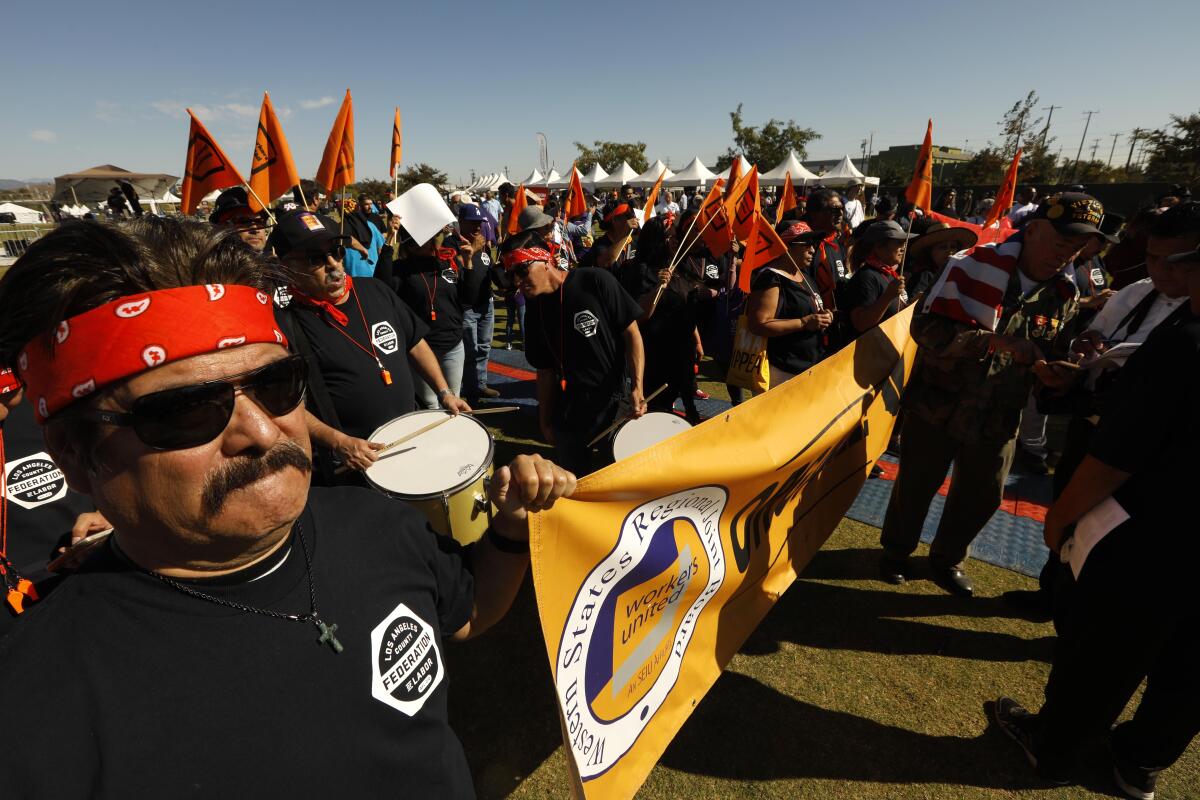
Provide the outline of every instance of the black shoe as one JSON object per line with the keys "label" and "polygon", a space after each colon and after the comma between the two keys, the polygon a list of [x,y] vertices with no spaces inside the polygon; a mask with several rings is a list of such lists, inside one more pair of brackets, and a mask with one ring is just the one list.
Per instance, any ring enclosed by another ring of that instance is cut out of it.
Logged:
{"label": "black shoe", "polygon": [[877,479],[883,477],[884,472],[880,466],[877,464],[872,466],[871,470],[868,477],[869,478]]}
{"label": "black shoe", "polygon": [[1137,800],[1154,800],[1156,783],[1160,771],[1122,765],[1114,762],[1113,775],[1116,783],[1125,796]]}
{"label": "black shoe", "polygon": [[905,585],[910,569],[908,562],[905,560],[890,558],[885,556],[880,559],[879,564],[879,576],[881,581],[894,585]]}
{"label": "black shoe", "polygon": [[1035,454],[1023,448],[1019,448],[1020,460],[1022,465],[1026,471],[1034,475],[1043,476],[1049,474],[1049,469],[1046,458],[1043,456]]}
{"label": "black shoe", "polygon": [[1034,729],[1036,725],[1036,717],[1011,698],[1001,697],[994,703],[993,714],[996,723],[1005,734],[1020,746],[1027,759],[1041,778],[1056,785],[1067,785],[1072,782],[1069,776],[1059,771],[1049,771],[1040,767],[1034,749]]}
{"label": "black shoe", "polygon": [[500,392],[497,390],[489,386],[486,386],[481,390],[480,395],[485,398],[496,398],[500,397]]}
{"label": "black shoe", "polygon": [[1049,594],[1040,590],[1012,590],[1001,594],[1002,600],[1023,618],[1029,621],[1042,623],[1051,621],[1053,617],[1053,602]]}
{"label": "black shoe", "polygon": [[941,567],[933,566],[933,579],[935,583],[951,594],[963,597],[969,597],[973,595],[973,583],[963,570],[957,566],[951,567]]}

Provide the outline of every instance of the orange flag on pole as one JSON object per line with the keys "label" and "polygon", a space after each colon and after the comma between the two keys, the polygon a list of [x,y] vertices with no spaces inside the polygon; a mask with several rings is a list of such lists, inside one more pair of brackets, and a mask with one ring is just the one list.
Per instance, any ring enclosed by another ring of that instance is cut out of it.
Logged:
{"label": "orange flag on pole", "polygon": [[736,189],[741,179],[741,157],[736,155],[730,167],[730,171],[724,194],[726,200],[728,200],[733,191]]}
{"label": "orange flag on pole", "polygon": [[334,123],[325,147],[321,163],[316,174],[316,181],[331,193],[355,182],[354,139],[352,99],[348,88],[345,97]]}
{"label": "orange flag on pole", "polygon": [[389,175],[393,180],[396,176],[396,169],[401,160],[402,149],[401,126],[401,117],[399,108],[397,106],[395,112],[392,136]]}
{"label": "orange flag on pole", "polygon": [[186,109],[191,119],[182,189],[181,204],[184,214],[190,215],[195,211],[203,197],[210,192],[246,184],[244,180],[213,138],[191,110]]}
{"label": "orange flag on pole", "polygon": [[927,211],[931,210],[932,202],[932,120],[930,119],[927,126],[927,131],[915,165],[913,176],[905,192],[906,199],[915,206]]}
{"label": "orange flag on pole", "polygon": [[695,223],[710,253],[715,257],[719,257],[731,249],[731,234],[722,199],[723,182],[718,179],[701,205]]}
{"label": "orange flag on pole", "polygon": [[511,208],[507,226],[507,234],[514,235],[520,233],[518,218],[521,212],[525,209],[527,202],[524,184],[519,185]]}
{"label": "orange flag on pole", "polygon": [[654,210],[658,195],[659,194],[666,170],[664,169],[658,178],[649,194],[643,211],[642,220],[643,224],[648,221],[654,214]]}
{"label": "orange flag on pole", "polygon": [[569,220],[587,213],[587,207],[579,172],[573,163],[571,170],[571,174],[568,194],[564,208],[565,217]]}
{"label": "orange flag on pole", "polygon": [[776,222],[780,221],[786,212],[797,207],[797,201],[794,188],[789,172],[785,172],[785,179],[780,200],[777,206],[776,213]]}
{"label": "orange flag on pole", "polygon": [[786,254],[787,246],[778,235],[771,224],[760,212],[755,212],[747,240],[745,252],[739,272],[738,285],[745,292],[751,292],[751,275],[753,271],[772,262]]}
{"label": "orange flag on pole", "polygon": [[740,183],[740,187],[734,189],[726,201],[726,210],[734,236],[741,241],[746,241],[753,228],[755,215],[761,213],[761,201],[759,193],[758,174],[757,168],[753,164]]}
{"label": "orange flag on pole", "polygon": [[288,145],[268,94],[264,92],[250,174],[249,187],[251,191],[248,199],[253,212],[261,211],[264,205],[287,193],[300,182]]}
{"label": "orange flag on pole", "polygon": [[984,229],[999,220],[1001,216],[1006,215],[1014,202],[1019,164],[1022,154],[1022,149],[1018,149],[1009,168],[1003,183],[983,224]]}

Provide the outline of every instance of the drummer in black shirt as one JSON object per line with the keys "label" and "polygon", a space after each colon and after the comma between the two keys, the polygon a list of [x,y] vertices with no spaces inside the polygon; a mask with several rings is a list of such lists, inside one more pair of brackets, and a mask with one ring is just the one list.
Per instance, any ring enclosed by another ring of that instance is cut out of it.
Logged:
{"label": "drummer in black shirt", "polygon": [[[464,311],[472,301],[471,291],[477,288],[467,279],[474,264],[476,253],[486,245],[481,236],[475,236],[469,241],[453,239],[460,249],[444,245],[448,238],[440,233],[418,246],[407,231],[402,226],[398,235],[403,257],[393,265],[398,295],[429,328],[425,338],[437,359],[451,394],[457,396],[461,389],[465,357],[463,338]],[[441,401],[441,390],[424,380],[418,380],[416,387],[419,404],[426,409],[437,409]]]}
{"label": "drummer in black shirt", "polygon": [[854,274],[842,289],[839,305],[850,321],[855,336],[860,335],[899,312],[908,302],[904,278],[899,271],[906,243],[917,235],[905,232],[894,220],[869,223],[859,236],[854,248]]}
{"label": "drummer in black shirt", "polygon": [[827,351],[826,332],[833,320],[833,314],[824,307],[811,272],[817,248],[823,240],[821,233],[811,230],[806,223],[786,220],[775,226],[781,238],[788,246],[788,255],[755,272],[752,277],[752,291],[747,303],[747,316],[751,333],[766,337],[771,388],[805,371],[823,359]]}
{"label": "drummer in black shirt", "polygon": [[[369,468],[382,444],[365,441],[372,432],[390,420],[414,410],[414,372],[438,387],[442,406],[453,413],[470,407],[449,390],[433,351],[425,340],[429,329],[384,283],[372,278],[351,279],[344,271],[337,223],[327,217],[301,212],[280,219],[274,238],[275,250],[292,274],[292,301],[287,308],[277,309],[276,315],[293,348],[310,362],[309,423],[310,437],[343,463],[357,470]],[[330,466],[318,456],[319,467]]]}
{"label": "drummer in black shirt", "polygon": [[552,257],[536,236],[527,235],[510,239],[501,258],[505,269],[515,277],[517,286],[527,298],[526,324],[527,328],[526,357],[537,369],[539,420],[544,439],[556,447],[560,462],[577,474],[585,474],[601,464],[587,444],[626,410],[631,417],[642,417],[647,408],[643,393],[644,356],[642,340],[636,323],[643,310],[608,271],[582,267],[566,272],[550,265]]}
{"label": "drummer in black shirt", "polygon": [[448,235],[442,244],[459,251],[461,261],[469,266],[463,278],[464,316],[463,339],[465,355],[462,383],[464,396],[475,402],[481,398],[499,397],[499,392],[487,386],[488,364],[494,329],[493,279],[502,279],[502,269],[494,259],[493,254],[481,231],[484,217],[479,207],[470,203],[463,203],[459,209],[459,233]]}
{"label": "drummer in black shirt", "polygon": [[635,213],[632,206],[627,201],[618,204],[605,215],[600,225],[604,233],[594,241],[592,247],[581,261],[581,265],[615,270],[628,259],[632,258],[632,237],[638,226]]}

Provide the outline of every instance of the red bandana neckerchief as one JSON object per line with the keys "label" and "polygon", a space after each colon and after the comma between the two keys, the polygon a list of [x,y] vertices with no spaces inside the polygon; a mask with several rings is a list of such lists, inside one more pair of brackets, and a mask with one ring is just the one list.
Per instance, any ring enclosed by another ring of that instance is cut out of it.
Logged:
{"label": "red bandana neckerchief", "polygon": [[[336,322],[343,327],[347,326],[349,317],[332,302],[312,297],[302,292],[293,285],[290,289],[294,299],[301,303],[315,308],[319,311],[324,311]],[[352,278],[348,272],[345,276],[345,290],[347,294],[353,292],[353,283]]]}

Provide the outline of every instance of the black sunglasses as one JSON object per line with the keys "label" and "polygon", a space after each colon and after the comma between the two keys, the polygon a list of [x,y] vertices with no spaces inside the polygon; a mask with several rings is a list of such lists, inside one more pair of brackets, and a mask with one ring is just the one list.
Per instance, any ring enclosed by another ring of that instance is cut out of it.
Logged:
{"label": "black sunglasses", "polygon": [[237,391],[243,391],[268,413],[277,418],[292,411],[303,401],[306,384],[306,364],[301,356],[294,355],[228,378],[154,392],[137,398],[128,413],[89,409],[77,413],[79,418],[122,427],[132,427],[140,440],[149,447],[160,450],[186,449],[210,442],[222,433],[232,417]]}
{"label": "black sunglasses", "polygon": [[302,254],[306,259],[309,265],[313,267],[320,267],[327,265],[327,258],[331,258],[336,261],[342,261],[346,253],[345,246],[338,244],[326,249],[312,250],[305,250]]}

